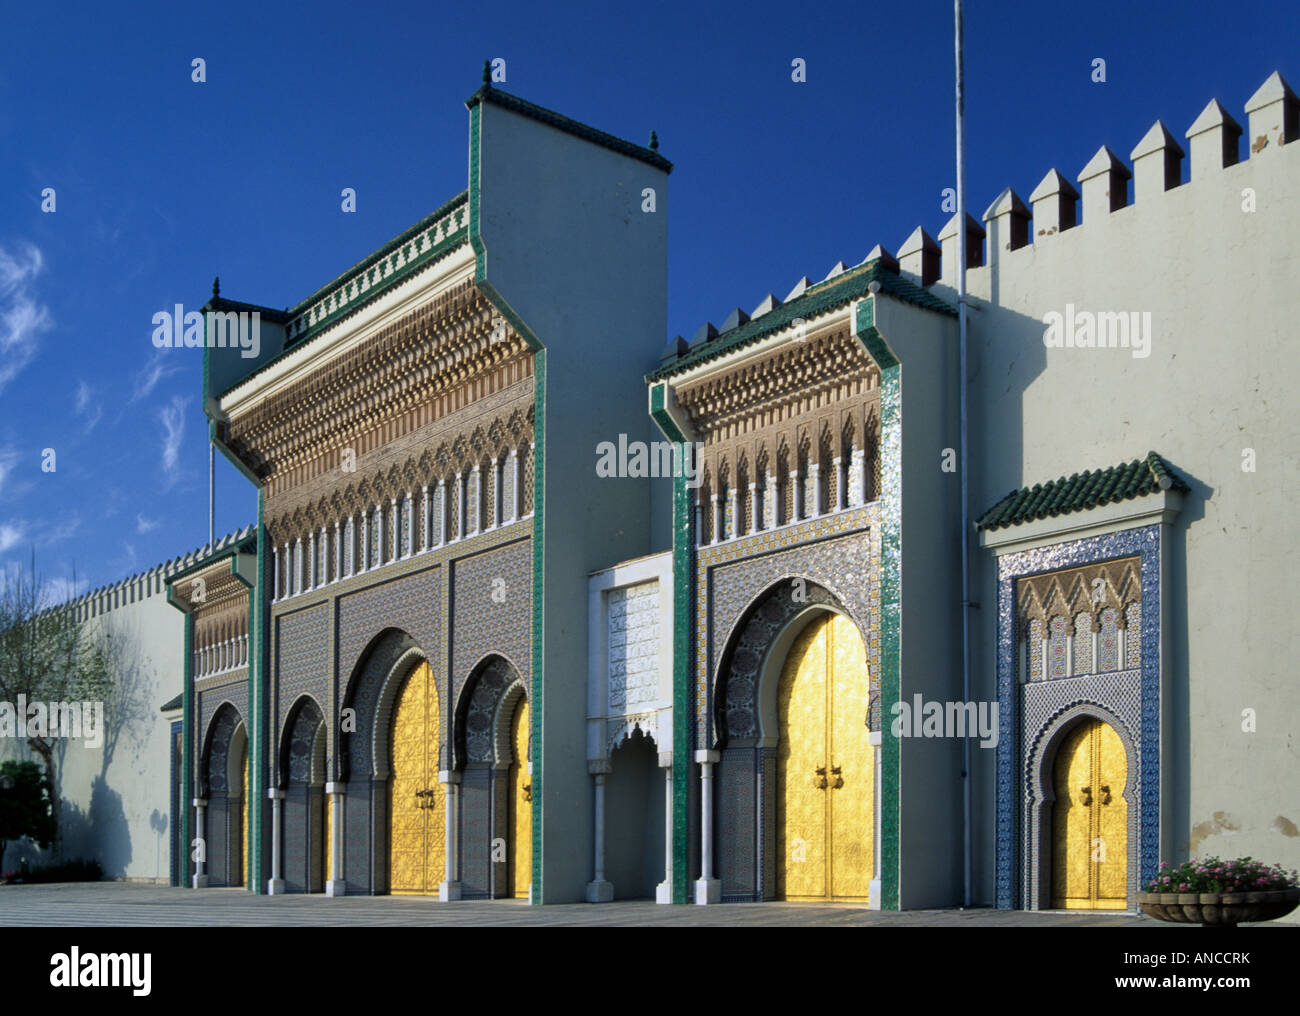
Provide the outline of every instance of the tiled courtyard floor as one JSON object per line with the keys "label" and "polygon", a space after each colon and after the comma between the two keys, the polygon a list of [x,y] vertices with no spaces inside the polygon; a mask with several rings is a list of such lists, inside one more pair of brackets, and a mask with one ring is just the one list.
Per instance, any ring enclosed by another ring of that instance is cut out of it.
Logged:
{"label": "tiled courtyard floor", "polygon": [[847,904],[763,903],[710,906],[661,906],[648,901],[617,902],[603,905],[573,904],[532,907],[518,900],[442,902],[429,898],[400,896],[327,898],[319,895],[257,896],[239,889],[186,890],[108,882],[0,887],[0,926],[223,926],[390,926],[657,926],[815,927],[846,926],[1048,927],[1053,926],[1119,927],[1170,927],[1138,914],[995,911],[990,909],[881,912]]}

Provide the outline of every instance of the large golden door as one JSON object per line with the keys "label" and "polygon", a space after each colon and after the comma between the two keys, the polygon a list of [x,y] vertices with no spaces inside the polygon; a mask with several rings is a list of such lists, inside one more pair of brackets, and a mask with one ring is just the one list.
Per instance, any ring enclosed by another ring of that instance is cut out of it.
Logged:
{"label": "large golden door", "polygon": [[1054,769],[1055,802],[1053,812],[1052,873],[1052,906],[1067,909],[1125,909],[1127,902],[1127,805],[1122,795],[1127,778],[1127,757],[1122,743],[1114,728],[1099,720],[1088,718],[1069,731],[1057,752]]}
{"label": "large golden door", "polygon": [[509,816],[510,843],[508,857],[509,892],[516,898],[528,898],[532,867],[532,823],[531,780],[528,763],[528,751],[530,728],[530,713],[527,698],[522,697],[515,711],[511,729],[511,744],[513,759],[509,774],[510,783]]}
{"label": "large golden door", "polygon": [[863,641],[851,621],[839,615],[827,615],[814,621],[798,636],[786,659],[778,691],[779,738],[777,753],[777,895],[783,898],[867,900],[873,874],[874,792],[873,752],[866,723],[869,699],[868,676]]}
{"label": "large golden door", "polygon": [[435,894],[443,878],[445,837],[444,816],[444,788],[437,783],[438,752],[440,733],[437,689],[431,669],[425,662],[413,670],[401,693],[394,713],[391,744],[392,764],[389,786],[390,827],[390,892],[397,894]]}

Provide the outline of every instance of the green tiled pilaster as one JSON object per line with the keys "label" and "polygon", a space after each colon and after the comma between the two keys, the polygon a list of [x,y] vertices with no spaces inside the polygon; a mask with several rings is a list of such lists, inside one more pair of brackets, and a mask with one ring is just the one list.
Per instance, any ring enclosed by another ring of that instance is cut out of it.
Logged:
{"label": "green tiled pilaster", "polygon": [[532,611],[532,689],[530,703],[532,749],[532,807],[533,867],[530,903],[536,905],[542,903],[543,859],[542,855],[543,811],[542,807],[543,785],[542,721],[544,705],[544,603],[544,555],[546,376],[547,350],[539,349],[534,358],[535,393],[534,420],[534,467],[532,561],[533,568]]}
{"label": "green tiled pilaster", "polygon": [[[857,335],[881,370],[880,394],[881,415],[880,582],[881,632],[880,677],[882,716],[891,704],[900,700],[901,545],[901,364],[874,326],[874,301],[868,298],[858,305]],[[885,735],[882,722],[881,753],[881,908],[899,910],[899,776],[900,770],[899,739]]]}
{"label": "green tiled pilaster", "polygon": [[194,764],[193,740],[195,733],[192,666],[193,622],[192,616],[187,612],[184,616],[184,643],[183,688],[181,804],[182,820],[179,868],[182,887],[190,887],[192,883],[190,872],[190,858],[192,847],[191,819],[193,794],[192,775]]}
{"label": "green tiled pilaster", "polygon": [[[684,467],[681,474],[674,477],[673,500],[673,615],[674,621],[673,658],[673,858],[672,881],[674,903],[690,903],[687,870],[688,848],[688,803],[689,781],[692,769],[690,738],[692,643],[692,594],[693,564],[690,489]],[[665,385],[661,384],[651,388],[651,416],[667,437],[679,445],[674,454],[681,454],[683,465],[691,448],[665,408]]]}

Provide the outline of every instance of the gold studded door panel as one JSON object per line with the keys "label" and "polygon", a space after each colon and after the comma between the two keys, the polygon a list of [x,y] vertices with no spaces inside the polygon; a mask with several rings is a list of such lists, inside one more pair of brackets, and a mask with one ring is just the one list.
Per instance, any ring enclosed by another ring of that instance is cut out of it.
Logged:
{"label": "gold studded door panel", "polygon": [[530,716],[527,698],[523,697],[516,708],[511,727],[511,743],[513,758],[510,773],[511,784],[509,826],[511,838],[508,857],[510,892],[515,898],[527,898],[531,880],[532,858],[532,822],[531,781],[528,764],[528,751],[530,727]]}
{"label": "gold studded door panel", "polygon": [[439,735],[438,699],[431,670],[427,664],[421,664],[412,672],[399,696],[394,713],[391,743],[392,765],[389,783],[391,832],[390,841],[390,892],[423,894],[436,891],[443,875],[445,834],[443,817],[444,799],[443,788],[437,784],[437,758]]}
{"label": "gold studded door panel", "polygon": [[864,644],[851,620],[837,614],[830,622],[830,647],[828,656],[831,669],[828,710],[830,718],[829,790],[831,842],[830,865],[831,897],[867,900],[874,867],[873,833],[874,755],[866,722],[869,708],[869,685]]}
{"label": "gold studded door panel", "polygon": [[1122,743],[1112,727],[1093,718],[1080,723],[1067,734],[1058,751],[1054,767],[1054,792],[1052,856],[1052,906],[1068,909],[1123,909],[1126,905],[1127,859],[1127,806],[1121,795],[1127,775],[1127,762]]}
{"label": "gold studded door panel", "polygon": [[830,633],[828,619],[818,619],[809,624],[792,645],[782,672],[778,693],[779,732],[776,783],[777,829],[776,888],[778,896],[788,899],[824,899],[827,894],[828,781],[827,762],[827,657]]}
{"label": "gold studded door panel", "polygon": [[1096,742],[1095,769],[1096,834],[1094,848],[1095,879],[1097,898],[1096,906],[1101,909],[1124,909],[1127,904],[1127,804],[1122,796],[1127,777],[1127,762],[1125,750],[1117,732],[1109,724],[1099,723]]}

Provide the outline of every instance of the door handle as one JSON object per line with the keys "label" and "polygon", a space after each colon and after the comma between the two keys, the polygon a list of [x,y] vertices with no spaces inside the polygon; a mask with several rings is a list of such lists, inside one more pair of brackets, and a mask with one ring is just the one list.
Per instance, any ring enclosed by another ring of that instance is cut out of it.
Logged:
{"label": "door handle", "polygon": [[835,778],[832,784],[832,789],[838,789],[844,786],[844,781],[841,775],[841,767],[837,766],[831,766],[831,773]]}
{"label": "door handle", "polygon": [[1080,789],[1083,796],[1082,804],[1089,807],[1092,803],[1092,792],[1090,786],[1085,786]]}
{"label": "door handle", "polygon": [[1103,796],[1101,802],[1103,805],[1107,805],[1111,803],[1111,793],[1109,785],[1102,785],[1100,788]]}
{"label": "door handle", "polygon": [[532,789],[531,784],[525,784],[522,788],[523,797],[525,802],[531,802],[532,798],[531,793]]}
{"label": "door handle", "polygon": [[814,785],[820,789],[827,789],[828,783],[825,767],[818,767],[816,770],[817,777],[814,781]]}

